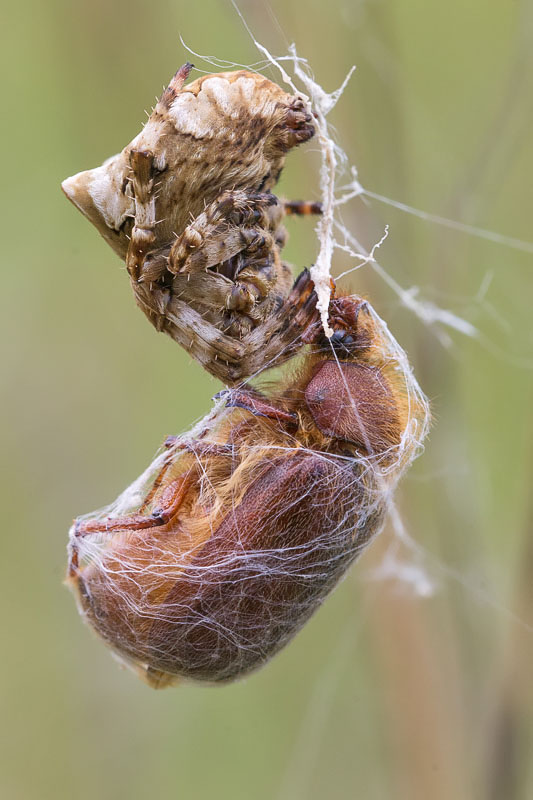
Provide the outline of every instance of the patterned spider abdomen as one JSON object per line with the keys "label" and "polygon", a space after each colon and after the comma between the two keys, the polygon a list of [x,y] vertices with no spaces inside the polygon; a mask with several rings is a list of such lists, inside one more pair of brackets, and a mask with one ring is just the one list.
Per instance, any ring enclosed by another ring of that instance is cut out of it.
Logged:
{"label": "patterned spider abdomen", "polygon": [[[185,86],[191,65],[186,64],[178,71],[161,97],[143,129],[122,152],[110,158],[100,167],[79,173],[63,182],[62,187],[66,195],[95,226],[121,258],[126,259],[133,220],[141,228],[136,218],[143,204],[153,203],[151,230],[154,237],[149,248],[156,249],[174,241],[175,237],[217,197],[226,190],[269,191],[276,183],[289,150],[312,136],[315,131],[302,99],[288,94],[275,84],[258,74],[244,71],[206,75]],[[144,175],[139,175],[137,193],[134,184],[136,166],[133,162],[136,153],[149,154],[150,162]]]}
{"label": "patterned spider abdomen", "polygon": [[[176,73],[140,134],[119,154],[107,160],[101,167],[80,173],[63,182],[63,190],[125,262],[135,300],[155,328],[166,333],[191,353],[205,368],[227,384],[260,370],[264,362],[253,354],[268,349],[268,339],[285,324],[282,317],[274,327],[270,322],[288,298],[292,281],[291,268],[282,262],[280,253],[287,236],[283,225],[285,206],[272,193],[289,149],[313,136],[312,118],[301,98],[289,95],[265,77],[245,71],[204,76],[184,86],[192,65],[186,64]],[[320,213],[320,205],[291,203],[289,213],[311,211]],[[243,352],[232,358],[235,349]]]}

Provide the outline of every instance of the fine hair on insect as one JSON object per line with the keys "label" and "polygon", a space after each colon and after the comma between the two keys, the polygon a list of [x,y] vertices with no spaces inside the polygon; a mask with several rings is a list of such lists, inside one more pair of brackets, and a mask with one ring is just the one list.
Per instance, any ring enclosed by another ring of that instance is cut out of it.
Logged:
{"label": "fine hair on insect", "polygon": [[307,318],[299,344],[302,354],[283,381],[272,383],[267,394],[246,386],[221,392],[211,413],[187,435],[168,438],[162,451],[141,478],[109,508],[75,521],[70,534],[68,581],[76,593],[81,613],[121,658],[153,687],[164,687],[183,679],[211,683],[227,683],[261,666],[293,637],[380,529],[396,482],[420,449],[428,424],[428,406],[407,364],[405,355],[368,302],[356,296],[334,297],[330,304],[331,340],[324,335],[315,310],[316,298],[308,272],[302,273],[295,286]]}

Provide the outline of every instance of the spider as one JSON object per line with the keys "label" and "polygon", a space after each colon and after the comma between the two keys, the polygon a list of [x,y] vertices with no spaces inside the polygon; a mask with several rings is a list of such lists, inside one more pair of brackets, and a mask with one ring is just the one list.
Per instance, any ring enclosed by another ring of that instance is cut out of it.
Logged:
{"label": "spider", "polygon": [[[422,396],[408,384],[399,362],[399,349],[365,300],[355,296],[332,298],[329,311],[334,334],[328,341],[315,317],[309,316],[300,341],[302,361],[283,382],[273,384],[267,395],[254,388],[226,388],[201,431],[185,437],[169,437],[152,483],[135,487],[141,498],[134,510],[75,521],[70,536],[69,583],[77,595],[81,612],[116,653],[155,689],[184,679],[218,684],[234,680],[261,666],[293,637],[381,527],[391,489],[414,454],[427,422]],[[308,290],[310,279],[305,273],[298,282]]]}
{"label": "spider", "polygon": [[[287,214],[321,213],[319,203],[282,202],[272,193],[290,149],[314,136],[313,120],[302,98],[291,96],[261,75],[245,71],[206,75],[184,86],[193,65],[187,63],[178,70],[156,105],[143,130],[123,151],[95,169],[82,172],[64,181],[62,187],[67,196],[95,226],[119,256],[125,261],[136,301],[157,330],[164,331],[191,353],[207,370],[227,384],[233,384],[270,363],[275,355],[283,359],[287,342],[282,330],[290,313],[291,270],[279,254],[288,236],[282,222]],[[271,320],[277,316],[278,328]]]}

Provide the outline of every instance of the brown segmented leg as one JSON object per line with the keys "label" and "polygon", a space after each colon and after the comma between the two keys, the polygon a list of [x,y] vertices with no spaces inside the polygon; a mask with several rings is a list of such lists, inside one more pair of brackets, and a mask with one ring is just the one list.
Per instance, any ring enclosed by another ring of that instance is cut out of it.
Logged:
{"label": "brown segmented leg", "polygon": [[274,230],[282,220],[284,213],[283,205],[276,195],[269,192],[264,193],[239,190],[224,193],[216,200],[210,218],[210,222],[226,221],[238,226],[252,226],[256,225],[267,230]]}
{"label": "brown segmented leg", "polygon": [[310,299],[314,291],[314,284],[311,278],[309,270],[305,269],[297,276],[288,298],[287,302],[292,305],[302,307],[305,302]]}
{"label": "brown segmented leg", "polygon": [[[154,480],[151,488],[147,494],[137,513],[143,515],[152,502],[161,485],[163,484],[168,471],[172,465],[172,458],[170,452],[166,457],[163,465],[159,472],[156,476]],[[166,447],[166,439],[164,444]]]}
{"label": "brown segmented leg", "polygon": [[[312,282],[304,294],[300,290],[301,281],[297,281],[286,303],[292,277],[291,270],[280,260],[280,248],[285,238],[285,230],[281,222],[286,213],[285,206],[273,195],[268,193],[226,192],[194,220],[173,246],[146,253],[143,241],[145,227],[155,224],[144,197],[145,180],[152,181],[149,154],[136,152],[132,157],[136,165],[139,186],[135,188],[136,206],[136,233],[130,246],[132,286],[137,302],[157,330],[166,332],[210,372],[227,384],[239,382],[273,363],[285,361],[304,340],[302,336],[311,322],[314,311],[305,301],[312,291]],[[303,212],[312,206],[295,202],[287,205],[291,213]],[[181,238],[185,249],[177,258]],[[218,225],[222,225],[224,230],[214,234]]]}
{"label": "brown segmented leg", "polygon": [[[163,492],[158,506],[150,516],[137,513],[121,517],[75,522],[74,540],[71,545],[68,574],[71,579],[77,577],[79,572],[79,556],[77,540],[96,533],[109,533],[115,531],[137,531],[160,527],[166,524],[177,513],[196,474],[196,469],[190,469],[187,473],[171,483]],[[164,467],[158,478],[164,474],[166,467]],[[154,495],[154,486],[149,497]],[[141,507],[146,507],[147,501]]]}
{"label": "brown segmented leg", "polygon": [[288,298],[251,331],[240,338],[224,334],[218,326],[208,321],[186,301],[181,299],[187,295],[171,296],[161,290],[152,290],[145,284],[136,284],[136,300],[150,318],[158,317],[162,327],[202,365],[212,374],[226,384],[235,384],[255,374],[274,363],[281,364],[291,356],[298,347],[305,343],[303,336],[308,329],[316,324],[319,318],[316,308],[316,296],[309,272],[305,269],[294,284]]}
{"label": "brown segmented leg", "polygon": [[159,502],[150,515],[135,513],[121,517],[98,519],[77,522],[75,526],[75,537],[81,538],[94,533],[104,533],[117,531],[140,530],[157,527],[167,524],[177,513],[196,475],[196,469],[191,468],[188,472],[168,485],[163,491],[160,497]]}
{"label": "brown segmented leg", "polygon": [[168,269],[173,274],[194,272],[211,268],[223,263],[244,251],[251,254],[264,247],[271,249],[276,245],[272,234],[279,226],[284,213],[283,206],[273,194],[248,193],[240,190],[233,192],[225,192],[191,223],[179,237],[171,248],[168,260]]}
{"label": "brown segmented leg", "polygon": [[283,205],[286,215],[295,215],[299,216],[312,215],[321,215],[323,212],[322,202],[304,201],[283,201]]}
{"label": "brown segmented leg", "polygon": [[278,422],[286,424],[293,427],[298,425],[298,418],[296,414],[284,410],[271,404],[268,399],[259,393],[243,389],[234,389],[222,392],[217,397],[226,397],[226,407],[233,407],[242,408],[251,412],[254,416],[265,417]]}
{"label": "brown segmented leg", "polygon": [[132,173],[132,181],[135,200],[135,224],[132,230],[126,260],[126,266],[132,281],[139,279],[146,256],[153,247],[155,240],[154,228],[156,224],[156,217],[154,189],[154,154],[147,150],[141,150],[131,149],[129,156]]}
{"label": "brown segmented leg", "polygon": [[280,364],[290,358],[297,349],[307,342],[304,337],[308,330],[313,329],[319,323],[319,314],[316,308],[317,297],[314,289],[314,285],[308,270],[304,270],[297,279],[289,296],[278,312],[253,331],[246,339],[248,357],[241,368],[243,377],[251,376],[274,364]]}
{"label": "brown segmented leg", "polygon": [[229,230],[223,225],[210,233],[208,237],[200,244],[195,244],[189,248],[187,243],[184,247],[180,238],[170,251],[169,262],[169,271],[174,274],[187,274],[204,271],[216,267],[241,253],[246,257],[258,257],[260,253],[266,253],[276,246],[272,235],[260,227],[236,227]]}

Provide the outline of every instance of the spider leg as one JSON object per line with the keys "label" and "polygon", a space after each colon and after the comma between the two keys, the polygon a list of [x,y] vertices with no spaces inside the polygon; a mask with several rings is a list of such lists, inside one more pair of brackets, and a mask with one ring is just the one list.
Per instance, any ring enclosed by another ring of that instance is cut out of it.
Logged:
{"label": "spider leg", "polygon": [[[258,371],[284,352],[288,358],[294,348],[288,350],[308,325],[308,309],[297,315],[304,302],[295,285],[290,302],[286,302],[292,280],[291,268],[281,261],[280,252],[287,236],[282,221],[286,214],[318,210],[317,204],[289,203],[285,205],[269,192],[225,191],[194,220],[172,246],[149,250],[156,218],[152,202],[154,177],[157,173],[150,153],[132,151],[131,156],[136,212],[129,253],[128,269],[137,303],[158,330],[167,332],[207,369],[228,384],[247,377],[246,370]],[[281,337],[278,344],[274,341],[278,333]],[[264,356],[259,352],[266,345]]]}
{"label": "spider leg", "polygon": [[156,222],[156,210],[154,188],[155,170],[153,153],[147,150],[140,150],[132,149],[129,154],[130,166],[132,173],[132,182],[135,201],[135,223],[132,231],[126,258],[126,266],[132,280],[137,280],[140,275],[146,256],[153,247],[156,239],[154,229]]}
{"label": "spider leg", "polygon": [[242,379],[258,373],[268,367],[281,364],[292,356],[294,352],[308,342],[307,334],[318,326],[320,317],[316,307],[317,297],[309,271],[305,269],[296,280],[289,296],[276,313],[272,315],[256,328],[244,339],[245,348],[245,359],[240,368],[240,378]]}
{"label": "spider leg", "polygon": [[192,221],[178,238],[172,247],[168,259],[168,270],[174,274],[195,272],[215,267],[229,260],[243,251],[250,255],[266,247],[271,248],[275,244],[272,234],[279,226],[284,214],[283,206],[275,196],[269,193],[252,193],[241,190],[225,192],[209,205],[206,210]]}
{"label": "spider leg", "polygon": [[283,201],[283,207],[286,215],[295,215],[299,216],[312,215],[321,215],[323,211],[322,203],[310,201]]}
{"label": "spider leg", "polygon": [[[209,319],[209,313],[197,311],[186,289],[186,276],[180,276],[182,291],[178,297],[167,290],[152,288],[145,284],[136,284],[136,300],[158,328],[163,329],[213,375],[228,385],[238,383],[274,363],[278,364],[288,359],[305,341],[303,337],[308,329],[316,324],[319,318],[316,308],[316,294],[308,270],[299,276],[286,300],[279,297],[272,312],[250,332],[240,337],[224,333],[220,314]],[[193,282],[198,276],[191,276]]]}
{"label": "spider leg", "polygon": [[259,226],[251,227],[239,226],[229,227],[223,223],[210,229],[202,240],[197,238],[191,240],[191,225],[172,247],[169,256],[169,271],[174,274],[184,273],[188,274],[204,271],[218,266],[229,261],[239,254],[243,254],[250,257],[256,256],[269,250],[275,245],[275,240],[269,232]]}
{"label": "spider leg", "polygon": [[316,306],[317,297],[308,271],[304,270],[295,283],[288,297],[275,312],[268,317],[240,342],[240,358],[238,362],[226,365],[224,380],[228,383],[236,383],[257,374],[266,368],[283,363],[293,355],[305,342],[304,336],[307,330],[318,324],[319,316]]}
{"label": "spider leg", "polygon": [[[170,292],[189,304],[225,333],[240,339],[272,312],[275,305],[286,297],[290,283],[290,272],[280,259],[280,249],[286,238],[281,221],[285,213],[282,203],[273,194],[238,191],[225,192],[189,225],[170,249],[167,256],[167,274],[174,277]],[[151,257],[140,280],[161,279],[161,259]],[[190,278],[204,276],[205,285],[200,292]],[[228,279],[223,286],[222,278]]]}
{"label": "spider leg", "polygon": [[167,313],[172,312],[172,304],[175,299],[184,302],[222,330],[240,338],[275,309],[276,305],[281,304],[288,293],[292,282],[292,273],[289,267],[280,260],[279,249],[271,235],[262,236],[256,248],[247,253],[243,251],[234,257],[212,269],[171,275],[166,268],[166,256],[161,252],[151,253],[146,260],[141,278],[131,283],[137,302],[158,330],[165,330]]}

